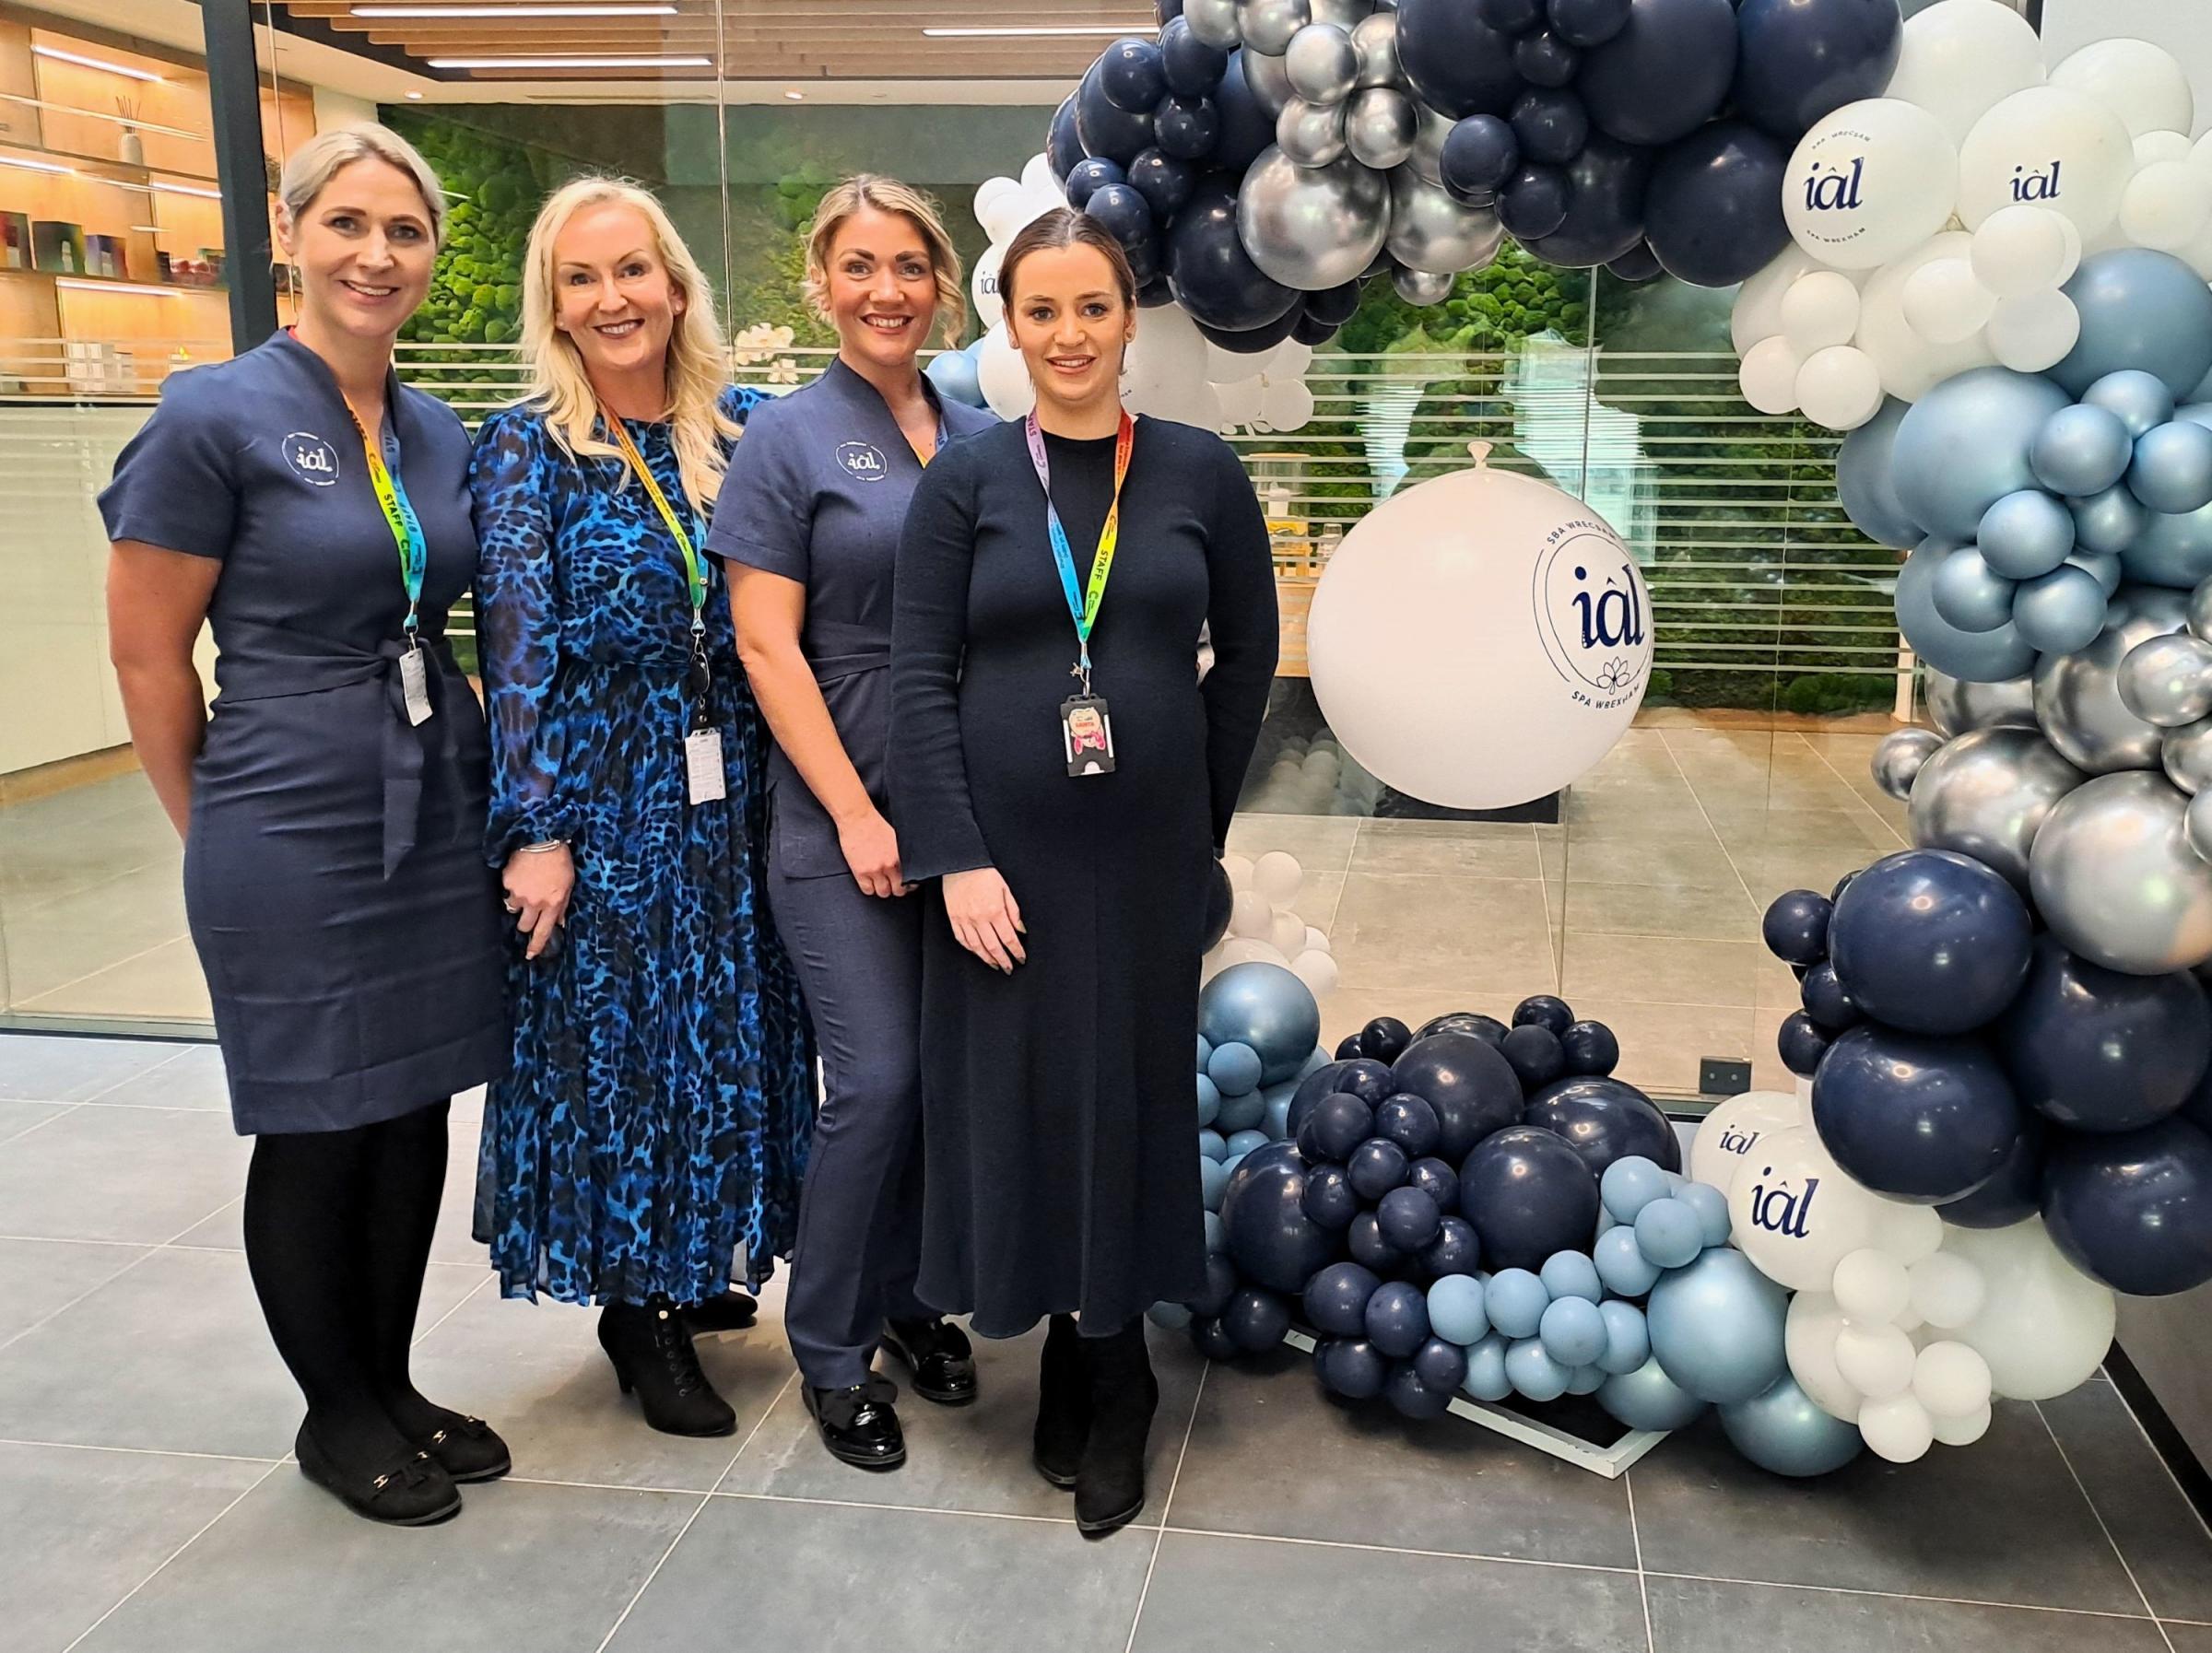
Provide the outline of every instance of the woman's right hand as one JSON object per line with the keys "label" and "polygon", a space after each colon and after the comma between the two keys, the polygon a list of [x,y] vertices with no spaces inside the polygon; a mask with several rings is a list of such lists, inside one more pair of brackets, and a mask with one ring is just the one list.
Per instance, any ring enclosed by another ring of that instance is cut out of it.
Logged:
{"label": "woman's right hand", "polygon": [[947,875],[942,882],[946,908],[954,933],[963,947],[1001,972],[1010,974],[1017,964],[1027,962],[1020,938],[1027,932],[1018,904],[999,871],[987,867]]}
{"label": "woman's right hand", "polygon": [[570,846],[563,844],[550,850],[513,852],[501,870],[506,909],[514,918],[517,932],[529,935],[525,957],[535,960],[547,949],[557,927],[564,921],[576,877]]}
{"label": "woman's right hand", "polygon": [[863,815],[838,825],[841,850],[855,880],[866,895],[882,898],[900,897],[910,892],[901,873],[896,831],[881,812],[872,808]]}

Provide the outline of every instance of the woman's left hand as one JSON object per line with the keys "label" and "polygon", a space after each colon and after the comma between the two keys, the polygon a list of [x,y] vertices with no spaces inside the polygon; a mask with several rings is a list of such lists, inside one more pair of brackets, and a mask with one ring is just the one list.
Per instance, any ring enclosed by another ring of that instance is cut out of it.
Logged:
{"label": "woman's left hand", "polygon": [[997,970],[1009,975],[1016,965],[1027,961],[1020,936],[1027,932],[1017,903],[1002,874],[994,868],[987,867],[947,875],[943,881],[943,893],[948,920],[960,944]]}

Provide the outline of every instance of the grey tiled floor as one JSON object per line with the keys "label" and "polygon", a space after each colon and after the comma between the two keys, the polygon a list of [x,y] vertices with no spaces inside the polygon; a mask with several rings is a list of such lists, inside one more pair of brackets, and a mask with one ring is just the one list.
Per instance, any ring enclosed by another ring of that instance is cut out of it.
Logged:
{"label": "grey tiled floor", "polygon": [[1164,1390],[1145,1522],[1092,1544],[1026,1463],[1035,1341],[982,1346],[983,1401],[961,1413],[908,1405],[912,1461],[888,1478],[841,1471],[817,1449],[793,1391],[772,1287],[759,1331],[703,1346],[708,1367],[742,1418],[736,1436],[701,1443],[653,1435],[617,1395],[583,1311],[499,1301],[465,1227],[477,1102],[457,1106],[452,1190],[423,1309],[417,1371],[430,1393],[491,1416],[516,1447],[517,1476],[471,1491],[459,1520],[421,1533],[371,1529],[304,1483],[286,1456],[298,1403],[262,1330],[236,1240],[243,1147],[229,1133],[210,1050],[0,1034],[0,1644],[11,1653],[334,1653],[386,1647],[538,1652],[735,1646],[807,1653],[884,1647],[1110,1653],[1441,1647],[1643,1653],[1860,1653],[1877,1647],[1965,1653],[2212,1653],[2212,1546],[2108,1383],[2039,1407],[2008,1403],[1984,1443],[1899,1470],[1870,1460],[1807,1487],[1751,1470],[1705,1424],[1665,1444],[1618,1483],[1571,1470],[1452,1418],[1423,1425],[1327,1401],[1292,1357],[1205,1370],[1181,1338],[1155,1338]]}

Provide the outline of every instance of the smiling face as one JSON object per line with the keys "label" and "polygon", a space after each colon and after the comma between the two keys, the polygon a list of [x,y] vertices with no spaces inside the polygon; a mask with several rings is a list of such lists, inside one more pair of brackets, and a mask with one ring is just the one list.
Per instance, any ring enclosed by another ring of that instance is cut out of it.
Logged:
{"label": "smiling face", "polygon": [[391,340],[423,301],[429,287],[436,253],[429,209],[412,176],[380,158],[360,158],[339,169],[301,213],[278,212],[278,242],[300,272],[302,319],[312,316],[318,324],[362,339]]}
{"label": "smiling face", "polygon": [[1008,297],[1006,314],[1014,343],[1021,350],[1039,397],[1072,411],[1090,408],[1118,395],[1124,356],[1135,334],[1135,316],[1122,294],[1113,267],[1098,249],[1079,242],[1065,247],[1041,248],[1021,258],[1016,273],[1017,290]]}
{"label": "smiling face", "polygon": [[595,381],[665,371],[667,349],[677,318],[686,311],[687,296],[671,277],[651,223],[636,207],[623,202],[606,202],[577,211],[560,229],[552,245],[554,326],[571,339],[590,377]]}
{"label": "smiling face", "polygon": [[888,369],[910,367],[935,322],[938,298],[937,280],[928,246],[918,227],[905,216],[864,206],[838,228],[823,274],[823,299],[841,338],[841,353]]}

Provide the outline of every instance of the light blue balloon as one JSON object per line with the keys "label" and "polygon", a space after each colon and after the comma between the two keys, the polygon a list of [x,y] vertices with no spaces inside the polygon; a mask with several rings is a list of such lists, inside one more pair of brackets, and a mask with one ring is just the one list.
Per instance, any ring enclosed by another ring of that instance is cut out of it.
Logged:
{"label": "light blue balloon", "polygon": [[1709,1185],[1692,1182],[1677,1191],[1676,1198],[1693,1211],[1698,1215],[1705,1246],[1724,1245],[1729,1240],[1731,1229],[1726,1196],[1719,1190]]}
{"label": "light blue balloon", "polygon": [[1606,1346],[1597,1364],[1609,1375],[1622,1375],[1635,1371],[1650,1358],[1650,1341],[1645,1314],[1631,1304],[1612,1299],[1599,1306],[1606,1334]]}
{"label": "light blue balloon", "polygon": [[1183,1330],[1190,1325],[1193,1316],[1187,1306],[1164,1301],[1155,1304],[1147,1312],[1147,1319],[1164,1330],[1171,1331]]}
{"label": "light blue balloon", "polygon": [[2063,409],[2047,421],[2031,449],[2031,464],[2038,481],[2053,493],[2072,497],[2089,497],[2119,484],[2134,460],[2133,438],[2118,416],[2103,408],[2084,404]]}
{"label": "light blue balloon", "polygon": [[2064,289],[2081,314],[2083,334],[2073,351],[2051,373],[2051,377],[2078,398],[2100,378],[2119,370],[2140,369],[2156,374],[2175,397],[2192,394],[2212,370],[2212,292],[2189,265],[2167,253],[2126,248],[2088,257]]}
{"label": "light blue balloon", "polygon": [[2212,506],[2197,511],[2180,515],[2151,513],[2139,536],[2119,554],[2129,580],[2190,591],[2212,573]]}
{"label": "light blue balloon", "polygon": [[1213,1053],[1214,1047],[1202,1034],[1196,1038],[1196,1069],[1203,1073],[1207,1067]]}
{"label": "light blue balloon", "polygon": [[1574,1368],[1594,1364],[1606,1351],[1606,1328],[1598,1305],[1580,1297],[1567,1297],[1555,1300],[1546,1310],[1540,1322],[1539,1339],[1545,1351],[1564,1367]]}
{"label": "light blue balloon", "polygon": [[1265,1087],[1262,1093],[1265,1105],[1261,1128],[1270,1141],[1284,1140],[1288,1135],[1288,1113],[1299,1089],[1296,1082],[1288,1082],[1284,1084]]}
{"label": "light blue balloon", "polygon": [[1221,1163],[1225,1172],[1233,1174],[1237,1167],[1247,1155],[1243,1154],[1231,1154]]}
{"label": "light blue balloon", "polygon": [[1641,1209],[1654,1200],[1667,1196],[1668,1189],[1663,1168],[1648,1157],[1638,1155],[1620,1158],[1606,1168],[1599,1184],[1605,1211],[1619,1223],[1632,1224]]}
{"label": "light blue balloon", "polygon": [[1321,1038],[1320,1008],[1311,990],[1285,966],[1255,961],[1234,965],[1216,975],[1200,992],[1199,1028],[1218,1048],[1232,1042],[1243,1043],[1257,1054],[1264,1067],[1254,1084],[1276,1084],[1293,1079]]}
{"label": "light blue balloon", "polygon": [[1944,559],[1936,570],[1932,593],[1937,615],[1964,632],[1982,633],[1993,630],[2011,620],[2017,580],[1995,574],[1977,546],[1962,546]]}
{"label": "light blue balloon", "polygon": [[1872,422],[1851,432],[1841,445],[1837,457],[1837,479],[1840,500],[1852,522],[1871,540],[1897,550],[1911,550],[1925,533],[1896,495],[1893,470],[1895,439],[1910,404],[1890,397]]}
{"label": "light blue balloon", "polygon": [[946,399],[974,408],[986,407],[987,402],[981,386],[978,361],[964,351],[944,351],[932,359],[925,370],[929,379]]}
{"label": "light blue balloon", "polygon": [[1467,1354],[1467,1374],[1462,1384],[1463,1389],[1477,1400],[1490,1402],[1501,1401],[1512,1394],[1513,1387],[1506,1368],[1507,1340],[1493,1331],[1469,1348]]}
{"label": "light blue balloon", "polygon": [[2107,597],[2096,576],[2070,565],[2019,586],[2014,605],[2014,622],[2022,639],[2046,654],[2068,654],[2088,647],[2105,629]]}
{"label": "light blue balloon", "polygon": [[1604,1299],[1605,1288],[1592,1259],[1583,1252],[1563,1250],[1547,1259],[1539,1272],[1539,1279],[1553,1301],[1567,1297],[1582,1298],[1594,1304]]}
{"label": "light blue balloon", "polygon": [[1235,1096],[1225,1096],[1216,1120],[1216,1127],[1226,1135],[1261,1126],[1265,1117],[1265,1102],[1263,1092],[1253,1090]]}
{"label": "light blue balloon", "polygon": [[2174,418],[2177,408],[2175,395],[2162,380],[2147,370],[2129,369],[2110,373],[2094,381],[2080,397],[2081,404],[2105,410],[2119,418],[2132,442]]}
{"label": "light blue balloon", "polygon": [[1652,1293],[1647,1316],[1654,1356],[1676,1384],[1700,1399],[1720,1404],[1752,1399],[1785,1372],[1784,1327],[1788,1293],[1761,1274],[1740,1251],[1718,1247],[1702,1252],[1692,1263],[1665,1274]]}
{"label": "light blue balloon", "polygon": [[1230,1155],[1240,1158],[1258,1148],[1267,1145],[1273,1139],[1265,1131],[1257,1129],[1246,1129],[1236,1131],[1228,1138],[1228,1151]]}
{"label": "light blue balloon", "polygon": [[1983,634],[1962,632],[1943,619],[1934,606],[1932,586],[1936,568],[1957,547],[1949,541],[1932,537],[1909,557],[1899,572],[1896,597],[1900,628],[1924,662],[1946,675],[1971,683],[2005,683],[2029,674],[2037,660],[2037,651],[2020,638],[2016,627],[2008,625]]}
{"label": "light blue balloon", "polygon": [[1199,1165],[1202,1188],[1202,1204],[1207,1213],[1218,1213],[1221,1208],[1223,1197],[1229,1178],[1229,1169],[1223,1163],[1208,1158],[1201,1158]]}
{"label": "light blue balloon", "polygon": [[2084,552],[2077,552],[2066,558],[2066,565],[2081,569],[2094,578],[2109,600],[2116,593],[2124,578],[2124,564],[2121,556]]}
{"label": "light blue balloon", "polygon": [[1751,1462],[1776,1474],[1794,1478],[1809,1478],[1834,1472],[1860,1456],[1865,1441],[1856,1424],[1838,1420],[1817,1406],[1786,1373],[1768,1390],[1750,1400],[1720,1407],[1720,1422],[1731,1443]]}
{"label": "light blue balloon", "polygon": [[2040,490],[2030,489],[2008,495],[1991,507],[1980,524],[1978,542],[1981,557],[1992,573],[2012,581],[2052,572],[2076,549],[2077,529],[2071,513],[2061,501]]}
{"label": "light blue balloon", "polygon": [[1205,1248],[1208,1255],[1226,1254],[1228,1248],[1228,1238],[1224,1219],[1216,1212],[1209,1211],[1203,1213]]}
{"label": "light blue balloon", "polygon": [[1536,1336],[1543,1314],[1550,1302],[1549,1295],[1536,1275],[1524,1270],[1510,1269],[1498,1272],[1488,1281],[1486,1289],[1486,1309],[1492,1327],[1511,1339],[1528,1339]]}
{"label": "light blue balloon", "polygon": [[1704,1413],[1707,1403],[1686,1392],[1670,1378],[1655,1358],[1627,1374],[1611,1376],[1595,1395],[1599,1404],[1610,1415],[1631,1429],[1669,1432],[1686,1427]]}
{"label": "light blue balloon", "polygon": [[1585,1396],[1594,1394],[1604,1386],[1609,1376],[1601,1366],[1593,1364],[1577,1368],[1570,1374],[1567,1390],[1568,1395]]}
{"label": "light blue balloon", "polygon": [[2101,554],[2124,554],[2147,530],[2151,514],[2123,484],[2101,494],[2068,501],[2077,529],[2077,549]]}
{"label": "light blue balloon", "polygon": [[1231,1042],[1217,1047],[1206,1065],[1206,1071],[1225,1099],[1240,1097],[1253,1092],[1261,1082],[1262,1063],[1258,1053],[1246,1045]]}
{"label": "light blue balloon", "polygon": [[1662,1271],[1643,1257],[1632,1225],[1623,1225],[1600,1236],[1594,1247],[1594,1262],[1607,1290],[1620,1297],[1638,1297],[1646,1295],[1656,1283]]}
{"label": "light blue balloon", "polygon": [[2137,440],[2128,480],[2129,490],[2152,511],[2183,515],[2212,504],[2212,429],[2193,421],[2178,419],[2154,428]]}
{"label": "light blue balloon", "polygon": [[1637,1245],[1646,1260],[1664,1270],[1678,1269],[1693,1261],[1704,1248],[1702,1225],[1695,1210],[1677,1198],[1671,1197],[1649,1204],[1638,1216],[1634,1229]]}
{"label": "light blue balloon", "polygon": [[1196,1098],[1198,1123],[1202,1128],[1214,1124],[1218,1119],[1222,1104],[1222,1098],[1218,1087],[1206,1074],[1201,1073],[1196,1077]]}
{"label": "light blue balloon", "polygon": [[1446,1342],[1468,1348],[1483,1341],[1490,1331],[1486,1307],[1486,1291],[1482,1284],[1469,1275],[1448,1275],[1434,1282],[1428,1290],[1427,1304],[1432,1332]]}
{"label": "light blue balloon", "polygon": [[1218,1131],[1203,1127],[1198,1133],[1198,1149],[1202,1156],[1209,1161],[1219,1162],[1227,1158],[1229,1151],[1226,1139]]}
{"label": "light blue balloon", "polygon": [[1971,540],[1989,508],[2006,496],[2036,486],[2029,453],[2045,424],[2072,399],[2046,379],[1993,367],[1972,369],[1939,384],[1907,412],[1896,437],[1894,472],[1897,495],[1907,512],[1935,533],[1960,541]]}
{"label": "light blue balloon", "polygon": [[1513,1343],[1505,1356],[1505,1370],[1514,1391],[1532,1401],[1543,1403],[1558,1399],[1566,1392],[1571,1371],[1551,1357],[1540,1341],[1532,1337]]}

